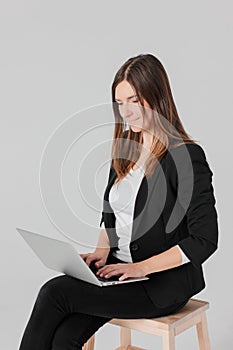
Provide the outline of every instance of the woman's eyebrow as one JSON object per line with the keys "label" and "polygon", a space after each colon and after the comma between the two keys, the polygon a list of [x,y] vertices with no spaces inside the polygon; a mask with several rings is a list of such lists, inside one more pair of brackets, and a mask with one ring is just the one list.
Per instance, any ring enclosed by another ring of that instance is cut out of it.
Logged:
{"label": "woman's eyebrow", "polygon": [[[137,96],[138,95],[134,95],[127,97],[128,100],[132,98]],[[119,99],[115,98],[116,101],[122,101]]]}

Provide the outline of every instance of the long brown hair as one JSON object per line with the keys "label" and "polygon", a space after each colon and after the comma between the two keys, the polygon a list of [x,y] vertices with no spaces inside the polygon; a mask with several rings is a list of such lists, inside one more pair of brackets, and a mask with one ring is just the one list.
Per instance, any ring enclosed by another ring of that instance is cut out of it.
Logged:
{"label": "long brown hair", "polygon": [[125,124],[120,114],[118,105],[115,100],[115,90],[117,85],[124,80],[128,81],[134,90],[142,108],[144,110],[143,100],[146,100],[153,112],[153,115],[149,132],[153,135],[153,139],[150,154],[145,163],[145,170],[146,176],[151,176],[154,171],[156,165],[163,157],[169,148],[178,146],[177,141],[180,140],[181,144],[186,143],[197,143],[189,137],[182,124],[178,114],[172,94],[167,74],[161,62],[156,57],[151,54],[140,54],[140,55],[130,58],[120,67],[115,76],[112,85],[112,95],[113,109],[115,120],[114,137],[112,147],[112,164],[117,174],[117,179],[116,183],[126,176],[137,160],[139,158],[143,142],[143,135],[142,130],[138,132],[134,132],[130,127],[128,133]]}

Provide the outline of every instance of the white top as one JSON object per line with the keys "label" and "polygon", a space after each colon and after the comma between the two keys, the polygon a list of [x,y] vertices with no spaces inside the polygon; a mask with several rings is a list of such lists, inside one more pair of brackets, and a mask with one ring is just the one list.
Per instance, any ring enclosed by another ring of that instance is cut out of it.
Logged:
{"label": "white top", "polygon": [[[133,220],[134,209],[136,197],[141,183],[145,173],[143,165],[135,170],[130,169],[129,173],[117,184],[113,184],[109,193],[109,202],[113,210],[114,214],[116,218],[116,232],[119,238],[118,247],[120,249],[112,254],[122,261],[129,262],[133,262],[132,259],[129,247],[129,244],[131,240],[131,236]],[[179,249],[182,255],[182,264],[190,261],[179,246],[176,245]],[[104,222],[102,222],[101,227],[104,228]]]}

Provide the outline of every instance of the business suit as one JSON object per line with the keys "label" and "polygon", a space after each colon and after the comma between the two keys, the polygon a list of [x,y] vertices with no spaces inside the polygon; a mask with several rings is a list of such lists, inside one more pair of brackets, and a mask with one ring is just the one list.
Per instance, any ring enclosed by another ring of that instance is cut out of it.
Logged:
{"label": "business suit", "polygon": [[[130,246],[130,250],[133,262],[138,262],[160,253],[178,244],[191,261],[178,267],[163,271],[149,274],[149,280],[106,287],[100,287],[66,275],[58,276],[49,280],[41,287],[34,306],[20,345],[20,350],[62,350],[81,350],[83,345],[91,335],[112,318],[148,318],[171,314],[183,307],[190,297],[204,288],[205,284],[202,268],[202,264],[217,248],[218,233],[217,214],[214,206],[215,202],[211,180],[212,173],[205,158],[204,152],[199,145],[188,145],[187,149],[183,145],[166,153],[150,179],[144,176],[137,194],[134,211],[134,221]],[[115,228],[115,217],[108,200],[110,190],[116,178],[116,172],[111,165],[107,184],[104,194],[104,202],[100,225],[104,221],[111,247],[106,264],[122,262],[111,254],[117,248],[118,237]]]}
{"label": "business suit", "polygon": [[[217,248],[218,240],[218,223],[212,179],[213,174],[206,159],[205,152],[199,144],[184,144],[168,150],[154,171],[152,178],[143,177],[136,199],[133,218],[134,220],[130,245],[130,250],[133,262],[138,262],[160,253],[178,244],[190,260],[190,262],[171,269],[149,274],[149,280],[141,282],[155,306],[164,307],[183,300],[190,297],[204,289],[205,285],[202,265]],[[109,192],[117,176],[115,170],[111,164],[107,185],[104,194],[104,202],[100,226],[103,221],[109,238],[111,247],[109,257],[117,247],[118,238],[115,228],[115,216],[109,203]],[[122,140],[128,136],[126,131]]]}

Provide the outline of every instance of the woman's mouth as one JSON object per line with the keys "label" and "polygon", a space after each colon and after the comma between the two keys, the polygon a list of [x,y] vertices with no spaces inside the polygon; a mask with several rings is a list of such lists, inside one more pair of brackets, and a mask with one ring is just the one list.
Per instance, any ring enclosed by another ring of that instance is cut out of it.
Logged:
{"label": "woman's mouth", "polygon": [[128,121],[130,122],[128,123],[132,123],[140,119],[138,118],[136,118]]}

